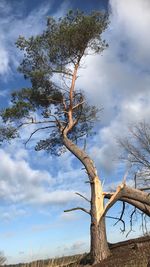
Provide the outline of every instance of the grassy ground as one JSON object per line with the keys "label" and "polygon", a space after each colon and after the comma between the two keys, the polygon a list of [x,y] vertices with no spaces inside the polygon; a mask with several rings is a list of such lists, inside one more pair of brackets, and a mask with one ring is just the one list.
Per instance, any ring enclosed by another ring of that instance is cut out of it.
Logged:
{"label": "grassy ground", "polygon": [[[115,244],[110,244],[111,254],[111,256],[106,260],[105,260],[100,264],[95,265],[94,267],[150,267],[150,236],[146,236],[141,238],[129,240],[129,241],[122,242]],[[58,266],[69,267],[79,267],[83,266],[87,267],[89,266],[88,261],[88,254],[83,254],[85,255],[77,255],[52,259],[37,261],[25,264],[11,265],[7,265],[7,267],[54,267]]]}

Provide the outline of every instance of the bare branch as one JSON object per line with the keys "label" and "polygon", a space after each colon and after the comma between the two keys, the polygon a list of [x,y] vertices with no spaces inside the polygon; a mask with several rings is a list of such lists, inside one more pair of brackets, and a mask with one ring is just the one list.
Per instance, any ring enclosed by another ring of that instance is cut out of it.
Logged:
{"label": "bare branch", "polygon": [[136,208],[135,206],[130,216],[130,229],[126,235],[126,238],[133,230],[133,216],[136,212]]}
{"label": "bare branch", "polygon": [[64,108],[64,113],[69,113],[65,110],[67,110],[66,99],[64,98],[64,94],[62,100],[62,101]]}
{"label": "bare branch", "polygon": [[73,75],[70,71],[66,72],[68,71],[60,70],[52,70],[53,73],[63,74],[64,75],[71,76],[72,78]]}
{"label": "bare branch", "polygon": [[122,182],[125,186],[127,176],[128,174],[128,169],[123,177],[123,182]]}
{"label": "bare branch", "polygon": [[25,143],[25,147],[27,144],[31,139],[33,135],[37,132],[41,130],[52,128],[57,127],[55,126],[51,126],[53,125],[49,126],[41,127],[32,132],[29,137]]}
{"label": "bare branch", "polygon": [[56,121],[48,120],[44,120],[46,121],[37,121],[25,122],[21,123],[17,128],[18,129],[22,127],[27,125],[31,125],[36,124],[34,125],[38,124],[42,124],[51,123],[55,123],[56,125]]}
{"label": "bare branch", "polygon": [[146,232],[147,235],[148,232],[146,219],[146,214],[142,215],[144,216],[144,224]]}
{"label": "bare branch", "polygon": [[64,212],[70,212],[76,210],[81,210],[86,213],[90,215],[91,215],[90,211],[86,210],[85,208],[79,207],[75,207],[77,208],[67,209],[69,210],[64,210]]}
{"label": "bare branch", "polygon": [[86,144],[86,139],[85,137],[83,150],[85,151],[86,150],[87,142]]}
{"label": "bare branch", "polygon": [[81,102],[75,105],[72,109],[74,110],[75,109],[84,103],[86,102],[84,101]]}
{"label": "bare branch", "polygon": [[106,216],[106,218],[108,218],[113,219],[118,221],[113,225],[115,226],[118,222],[122,222],[123,226],[122,230],[120,227],[121,232],[124,233],[125,231],[125,221],[121,218],[110,216]]}
{"label": "bare branch", "polygon": [[75,194],[81,197],[90,203],[91,201],[87,198],[81,194],[77,192],[75,192]]}
{"label": "bare branch", "polygon": [[[119,197],[119,199],[122,198],[120,199],[126,198],[140,202],[142,203],[140,204],[144,204],[150,207],[150,197],[149,193],[144,192],[141,190],[130,187],[126,185],[124,185],[122,189],[121,193]],[[109,193],[103,192],[103,194],[105,197],[110,199],[114,194],[115,193]]]}
{"label": "bare branch", "polygon": [[[122,206],[122,211],[121,211],[121,214],[120,217],[118,218],[118,221],[114,225],[116,225],[119,221],[123,221],[124,222],[122,218],[123,218],[124,212],[125,211],[125,202],[124,201],[122,202],[123,206]],[[125,231],[125,225],[124,228],[122,230],[123,233]],[[125,223],[124,224],[125,224]]]}
{"label": "bare branch", "polygon": [[[127,203],[132,205],[134,206],[143,212],[147,215],[150,216],[150,205],[148,205],[144,204],[139,201],[132,199],[132,196],[128,197],[130,196],[127,197],[123,196],[119,196],[121,197],[117,200],[119,201],[123,201],[127,202]],[[113,194],[114,193],[103,193],[104,197],[105,198],[110,199]]]}
{"label": "bare branch", "polygon": [[[111,195],[110,199],[106,205],[102,214],[101,217],[103,217],[107,212],[115,203],[121,196],[122,191],[125,185],[123,182],[119,187],[118,185],[116,192],[112,194],[112,197]],[[105,196],[105,193],[102,194]]]}
{"label": "bare branch", "polygon": [[139,190],[144,191],[150,190],[150,187],[144,187],[142,188],[138,188]]}
{"label": "bare branch", "polygon": [[5,263],[7,259],[4,255],[2,251],[0,251],[0,266],[4,265],[4,263]]}

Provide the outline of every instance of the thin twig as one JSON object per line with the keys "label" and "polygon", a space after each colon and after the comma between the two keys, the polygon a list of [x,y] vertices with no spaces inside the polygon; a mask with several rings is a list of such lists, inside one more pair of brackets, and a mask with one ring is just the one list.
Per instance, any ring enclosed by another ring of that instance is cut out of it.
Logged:
{"label": "thin twig", "polygon": [[136,212],[136,208],[135,206],[130,216],[130,229],[126,235],[127,238],[128,236],[133,230],[133,216]]}
{"label": "thin twig", "polygon": [[72,109],[74,110],[75,109],[84,103],[86,102],[84,101],[83,101],[79,103],[74,106],[73,107]]}
{"label": "thin twig", "polygon": [[118,217],[118,221],[113,225],[115,226],[120,220],[124,225],[123,229],[120,230],[123,232],[125,232],[125,223],[123,219],[122,219],[124,214],[125,208],[125,203],[123,200],[122,205],[123,203],[121,214],[119,218]]}
{"label": "thin twig", "polygon": [[106,218],[108,218],[112,219],[117,220],[117,223],[114,224],[114,227],[119,221],[122,222],[123,225],[123,229],[120,228],[121,232],[125,232],[125,221],[123,219],[116,217],[110,216],[106,216]]}
{"label": "thin twig", "polygon": [[84,208],[80,207],[75,207],[77,208],[67,209],[69,210],[64,210],[64,212],[69,212],[77,210],[81,210],[90,215],[91,215],[90,211],[89,211]]}
{"label": "thin twig", "polygon": [[49,128],[53,128],[57,126],[48,126],[44,127],[41,127],[32,132],[29,137],[25,143],[25,147],[27,144],[31,139],[34,134],[40,130],[48,129]]}
{"label": "thin twig", "polygon": [[87,198],[81,194],[77,192],[75,192],[75,194],[81,197],[90,203],[91,201]]}

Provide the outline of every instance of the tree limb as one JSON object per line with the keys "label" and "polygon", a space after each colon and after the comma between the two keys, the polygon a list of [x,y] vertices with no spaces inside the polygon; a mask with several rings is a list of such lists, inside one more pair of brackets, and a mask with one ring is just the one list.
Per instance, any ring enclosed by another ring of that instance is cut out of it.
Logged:
{"label": "tree limb", "polygon": [[[110,208],[115,204],[118,199],[119,201],[120,196],[121,198],[123,187],[124,189],[125,184],[123,182],[122,184],[118,186],[116,192],[114,192],[111,196],[109,201],[106,205],[102,214],[101,217],[105,216],[105,215]],[[105,197],[105,192],[104,195]]]}
{"label": "tree limb", "polygon": [[54,73],[55,73],[67,75],[72,77],[74,75],[72,73],[68,71],[67,73],[67,71],[59,70],[50,70]]}
{"label": "tree limb", "polygon": [[54,126],[50,125],[52,126],[41,127],[37,129],[32,132],[27,140],[26,139],[25,146],[27,145],[27,144],[31,139],[34,134],[40,130],[41,130],[57,127],[55,126]]}
{"label": "tree limb", "polygon": [[122,222],[123,225],[123,229],[120,228],[121,232],[123,232],[124,234],[125,230],[125,221],[120,217],[121,218],[110,216],[106,216],[106,218],[117,220],[117,222],[113,225],[115,226],[119,221]]}
{"label": "tree limb", "polygon": [[[119,219],[118,217],[118,221],[113,225],[116,225],[119,221],[123,221],[123,219],[122,219],[124,214],[125,208],[125,202],[123,200],[122,204],[123,204],[121,213]],[[123,233],[125,231],[125,227],[124,226]]]}
{"label": "tree limb", "polygon": [[136,208],[135,206],[130,216],[130,229],[126,235],[126,238],[133,230],[133,216],[136,212]]}
{"label": "tree limb", "polygon": [[79,103],[74,106],[73,107],[72,109],[74,110],[75,109],[84,103],[86,102],[84,101],[83,101]]}
{"label": "tree limb", "polygon": [[[150,206],[150,194],[142,191],[142,190],[137,189],[130,187],[126,185],[125,184],[121,192],[121,198],[127,198],[137,201],[142,203],[140,204],[144,204]],[[113,193],[109,193],[103,192],[104,196],[109,195],[109,199],[115,194]]]}
{"label": "tree limb", "polygon": [[67,209],[69,210],[64,210],[64,212],[70,212],[76,210],[81,210],[90,215],[91,215],[90,211],[86,210],[85,208],[79,207],[75,207],[77,208]]}
{"label": "tree limb", "polygon": [[87,198],[81,194],[77,192],[75,192],[75,194],[81,197],[90,203],[91,201]]}
{"label": "tree limb", "polygon": [[[132,205],[134,206],[143,212],[147,215],[150,216],[150,205],[148,205],[144,204],[137,200],[132,199],[132,196],[129,197],[121,196],[118,198],[118,201],[122,201],[127,202],[127,203]],[[102,193],[104,194],[104,198],[110,199],[113,193]]]}
{"label": "tree limb", "polygon": [[150,187],[144,187],[142,188],[138,188],[139,190],[144,191],[150,190]]}
{"label": "tree limb", "polygon": [[39,124],[52,123],[56,123],[56,121],[48,120],[44,120],[46,121],[37,121],[25,122],[21,123],[17,128],[18,129],[26,125],[31,125],[36,124],[34,125]]}

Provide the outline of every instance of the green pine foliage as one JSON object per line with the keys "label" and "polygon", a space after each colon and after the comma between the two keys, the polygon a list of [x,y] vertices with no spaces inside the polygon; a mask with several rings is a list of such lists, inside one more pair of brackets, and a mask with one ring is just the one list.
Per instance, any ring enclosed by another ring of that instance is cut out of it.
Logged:
{"label": "green pine foliage", "polygon": [[[67,82],[72,78],[74,66],[79,65],[82,58],[90,53],[100,53],[108,46],[102,38],[102,34],[108,25],[108,15],[100,12],[93,12],[88,15],[78,11],[69,11],[66,16],[57,20],[51,17],[48,18],[46,30],[37,36],[33,36],[27,39],[21,36],[17,40],[16,45],[23,53],[23,59],[19,66],[18,71],[23,74],[25,79],[29,79],[31,85],[29,88],[25,88],[15,91],[11,94],[11,105],[7,108],[1,111],[1,116],[5,125],[1,129],[1,136],[6,136],[0,140],[15,138],[21,126],[34,123],[36,127],[30,137],[35,133],[43,130],[43,140],[38,140],[35,149],[38,150],[44,149],[56,155],[60,155],[64,150],[62,136],[62,129],[66,128],[68,124],[68,113],[70,105],[70,93],[67,86],[60,86],[57,82],[61,75]],[[86,98],[83,91],[76,89],[73,93],[73,119],[77,121],[73,128],[69,131],[68,136],[72,141],[76,141],[87,135],[92,131],[94,122],[97,118],[98,111],[96,107],[88,105]],[[33,114],[38,114],[39,121],[33,121]],[[7,127],[7,134],[4,135],[4,128]],[[10,134],[8,134],[8,129],[10,129]],[[64,101],[65,103],[65,111],[64,108]]]}

